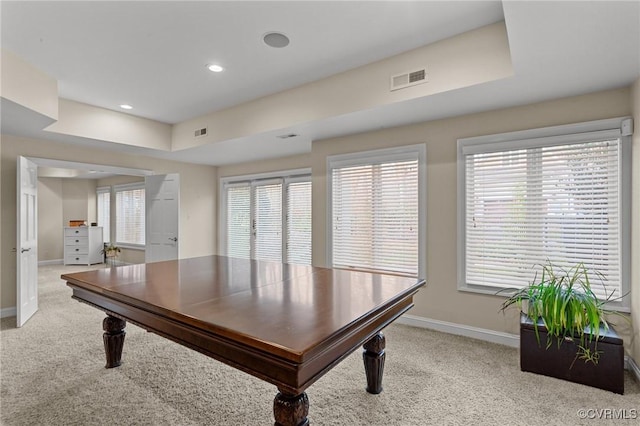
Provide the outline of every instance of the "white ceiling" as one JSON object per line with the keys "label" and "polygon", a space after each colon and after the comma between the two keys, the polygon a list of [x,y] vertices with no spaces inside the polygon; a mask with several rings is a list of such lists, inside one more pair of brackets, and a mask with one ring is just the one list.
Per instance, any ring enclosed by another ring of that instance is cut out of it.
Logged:
{"label": "white ceiling", "polygon": [[[316,80],[498,21],[506,21],[515,77],[319,121],[289,131],[302,135],[295,141],[274,142],[273,135],[260,135],[169,153],[75,138],[64,141],[205,164],[224,164],[310,151],[311,140],[522,104],[629,85],[640,75],[640,1],[525,2],[521,1],[393,1],[275,2],[271,1],[129,2],[1,2],[2,46],[58,80],[60,97],[115,110],[124,102],[134,106],[132,114],[172,124]],[[281,31],[291,38],[291,45],[282,49],[267,48],[261,37],[269,31]],[[15,120],[10,132],[51,139],[60,138]],[[216,75],[205,68],[212,61],[225,66],[225,71]]]}

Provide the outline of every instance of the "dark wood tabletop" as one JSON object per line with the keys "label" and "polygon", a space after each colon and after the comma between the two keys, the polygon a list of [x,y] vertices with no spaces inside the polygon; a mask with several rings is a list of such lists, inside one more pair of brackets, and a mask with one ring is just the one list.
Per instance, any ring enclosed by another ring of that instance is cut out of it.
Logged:
{"label": "dark wood tabletop", "polygon": [[[73,290],[73,297],[105,311],[105,348],[107,352],[107,368],[120,365],[120,353],[108,353],[122,351],[125,321],[129,321],[272,383],[288,398],[306,398],[305,389],[356,348],[370,341],[379,343],[371,347],[378,358],[384,355],[384,339],[380,345],[380,330],[413,306],[412,297],[425,283],[422,279],[344,270],[215,256],[195,258],[101,269],[61,276]],[[304,424],[307,415],[290,423],[279,423],[276,412],[276,424]],[[121,334],[121,342],[109,348],[108,338],[114,341]]]}

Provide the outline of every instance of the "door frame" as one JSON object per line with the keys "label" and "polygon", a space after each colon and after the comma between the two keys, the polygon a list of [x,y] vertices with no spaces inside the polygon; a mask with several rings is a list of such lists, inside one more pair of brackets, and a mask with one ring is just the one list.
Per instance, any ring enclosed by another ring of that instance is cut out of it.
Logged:
{"label": "door frame", "polygon": [[[36,174],[39,167],[47,167],[64,169],[87,170],[93,170],[104,173],[119,175],[145,176],[154,174],[153,170],[131,168],[78,162],[69,161],[35,157],[23,155],[18,155],[18,157],[23,157],[36,164]],[[20,208],[16,204],[16,224],[25,219],[20,217]],[[16,291],[19,292],[21,288],[18,281],[17,262],[16,264]],[[18,240],[18,235],[16,235],[16,248],[21,246]],[[38,222],[38,212],[36,207],[35,214],[35,221]],[[17,312],[18,296],[16,293],[16,314]],[[36,262],[38,262],[38,255],[36,251]],[[16,180],[18,177],[18,171],[16,171]]]}

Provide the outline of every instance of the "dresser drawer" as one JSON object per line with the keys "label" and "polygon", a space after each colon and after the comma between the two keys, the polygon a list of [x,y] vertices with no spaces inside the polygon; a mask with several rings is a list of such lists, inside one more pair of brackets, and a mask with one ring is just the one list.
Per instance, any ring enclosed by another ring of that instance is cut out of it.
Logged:
{"label": "dresser drawer", "polygon": [[88,248],[85,244],[85,246],[67,246],[65,250],[67,250],[64,252],[68,255],[77,255],[81,254],[86,255],[88,254]]}
{"label": "dresser drawer", "polygon": [[87,237],[88,235],[88,228],[86,227],[70,227],[64,229],[65,237],[74,236],[80,236]]}
{"label": "dresser drawer", "polygon": [[85,246],[85,248],[88,244],[88,237],[85,237],[79,236],[77,237],[65,237],[65,245],[68,246]]}
{"label": "dresser drawer", "polygon": [[88,264],[89,262],[89,258],[87,254],[79,254],[75,255],[71,254],[67,254],[65,257],[65,264]]}

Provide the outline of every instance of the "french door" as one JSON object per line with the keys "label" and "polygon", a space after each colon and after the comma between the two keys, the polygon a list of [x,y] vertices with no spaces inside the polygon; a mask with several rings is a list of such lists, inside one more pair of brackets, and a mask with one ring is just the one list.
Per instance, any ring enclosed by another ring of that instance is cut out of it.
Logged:
{"label": "french door", "polygon": [[251,181],[226,183],[225,187],[226,213],[226,252],[228,256],[293,263],[311,263],[311,184],[309,176],[303,177],[267,179]]}

